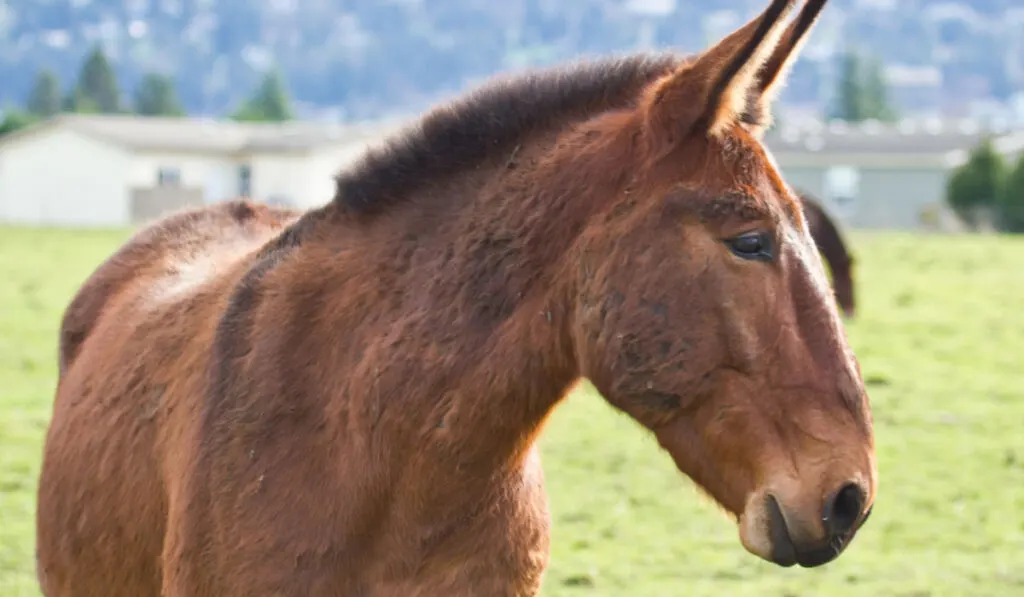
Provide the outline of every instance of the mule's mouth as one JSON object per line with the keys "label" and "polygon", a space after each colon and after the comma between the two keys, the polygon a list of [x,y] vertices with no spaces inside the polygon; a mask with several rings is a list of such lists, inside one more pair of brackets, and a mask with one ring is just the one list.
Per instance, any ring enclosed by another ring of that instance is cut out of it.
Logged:
{"label": "mule's mouth", "polygon": [[846,533],[833,535],[823,542],[815,545],[796,545],[792,540],[785,517],[779,504],[775,497],[769,494],[767,498],[769,536],[772,544],[770,560],[781,567],[791,567],[797,564],[804,568],[813,568],[832,562],[845,550],[859,529],[868,519],[872,510],[869,508],[855,525]]}

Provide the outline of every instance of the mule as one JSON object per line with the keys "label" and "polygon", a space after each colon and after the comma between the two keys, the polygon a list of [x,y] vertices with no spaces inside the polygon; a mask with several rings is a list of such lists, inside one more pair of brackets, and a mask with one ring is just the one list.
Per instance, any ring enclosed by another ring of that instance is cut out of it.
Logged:
{"label": "mule", "polygon": [[856,310],[853,271],[854,260],[845,243],[835,222],[830,218],[822,205],[806,192],[798,192],[808,228],[817,248],[828,264],[835,296],[844,315],[850,318],[855,316]]}
{"label": "mule", "polygon": [[551,412],[578,380],[589,379],[609,404],[641,423],[686,474],[734,517],[743,548],[779,566],[819,566],[836,558],[853,539],[875,503],[877,474],[869,400],[798,200],[761,143],[772,95],[825,2],[811,0],[787,26],[793,1],[774,0],[764,12],[704,52],[690,59],[668,53],[599,60],[492,81],[467,97],[436,109],[338,175],[334,199],[303,214],[239,201],[176,214],[142,229],[89,277],[66,311],[61,330],[61,369],[38,489],[37,534],[39,580],[45,595],[122,597],[363,596],[532,596],[539,592],[549,557],[549,513],[537,440]]}

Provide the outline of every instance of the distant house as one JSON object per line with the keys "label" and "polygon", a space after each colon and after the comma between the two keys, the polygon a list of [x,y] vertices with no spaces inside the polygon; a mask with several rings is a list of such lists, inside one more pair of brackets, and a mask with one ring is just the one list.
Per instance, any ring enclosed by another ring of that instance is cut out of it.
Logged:
{"label": "distant house", "polygon": [[381,125],[339,126],[314,122],[262,123],[108,115],[66,114],[0,138],[0,221],[21,224],[67,226],[119,226],[140,223],[181,207],[243,196],[272,203],[307,207],[327,202],[333,193],[334,175],[362,153],[369,142],[379,139],[384,131]]}
{"label": "distant house", "polygon": [[945,186],[952,169],[965,161],[969,151],[988,133],[994,138],[996,148],[1012,161],[1024,150],[1024,130],[1008,130],[997,133],[987,132],[971,122],[930,120],[922,122],[907,121],[892,125],[869,122],[858,125],[836,123],[787,126],[785,122],[767,133],[765,140],[788,183],[822,199],[828,210],[847,226],[858,228],[923,229],[935,227],[937,219],[949,214],[945,202]]}
{"label": "distant house", "polygon": [[[328,201],[333,193],[334,175],[357,159],[369,145],[377,142],[396,126],[390,123],[335,125],[316,122],[262,123],[126,116],[66,114],[0,138],[0,222],[53,226],[120,226],[140,223],[181,207],[244,196],[272,204],[311,207]],[[951,168],[961,163],[986,132],[973,123],[933,120],[895,124],[782,123],[767,134],[765,140],[789,184],[821,198],[827,210],[850,228],[932,229],[947,210],[944,203],[945,187]],[[996,133],[996,147],[1012,160],[1024,149],[1023,129]]]}

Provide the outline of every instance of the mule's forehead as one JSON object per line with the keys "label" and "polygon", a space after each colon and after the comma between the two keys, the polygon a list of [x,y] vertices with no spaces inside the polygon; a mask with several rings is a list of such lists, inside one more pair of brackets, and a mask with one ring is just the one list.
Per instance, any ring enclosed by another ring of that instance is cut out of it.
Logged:
{"label": "mule's forehead", "polygon": [[737,191],[752,195],[767,208],[779,212],[783,220],[790,222],[801,234],[806,228],[798,199],[788,184],[784,180],[773,156],[767,147],[741,126],[737,125],[724,139],[721,154],[732,177]]}

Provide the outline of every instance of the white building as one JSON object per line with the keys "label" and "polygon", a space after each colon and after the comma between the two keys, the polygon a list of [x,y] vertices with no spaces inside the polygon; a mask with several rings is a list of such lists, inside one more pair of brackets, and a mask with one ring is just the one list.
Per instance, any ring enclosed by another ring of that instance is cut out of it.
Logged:
{"label": "white building", "polygon": [[0,138],[0,222],[50,226],[121,226],[141,222],[187,205],[214,202],[239,196],[303,207],[324,204],[333,195],[334,175],[361,155],[368,144],[380,139],[392,125],[345,126],[314,122],[248,123],[182,118],[155,118],[134,116],[65,114]]}
{"label": "white building", "polygon": [[855,125],[842,123],[782,123],[767,134],[765,139],[788,184],[815,197],[844,225],[855,228],[891,229],[928,229],[935,226],[934,220],[951,215],[945,199],[947,183],[953,169],[966,161],[969,151],[987,136],[992,137],[995,148],[1012,166],[1024,150],[1024,129],[1007,127],[1002,129],[985,128],[976,122],[929,119],[920,122],[908,120],[892,125],[870,122]]}
{"label": "white building", "polygon": [[[395,122],[346,126],[315,122],[260,124],[210,120],[122,116],[64,115],[0,138],[0,223],[52,226],[121,226],[135,224],[188,205],[214,202],[240,196],[305,208],[326,203],[334,193],[334,176],[396,127]],[[895,125],[804,122],[786,118],[765,137],[788,183],[817,197],[843,225],[858,228],[922,229],[932,227],[936,214],[945,211],[945,187],[952,168],[965,161],[968,151],[986,135],[994,135],[996,148],[1012,163],[1024,150],[1024,128],[987,129],[974,121],[908,120]]]}

